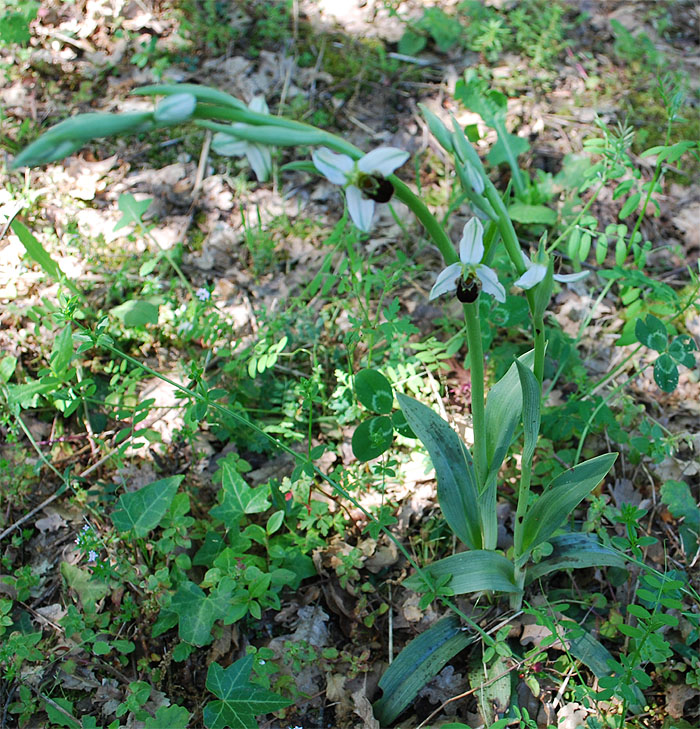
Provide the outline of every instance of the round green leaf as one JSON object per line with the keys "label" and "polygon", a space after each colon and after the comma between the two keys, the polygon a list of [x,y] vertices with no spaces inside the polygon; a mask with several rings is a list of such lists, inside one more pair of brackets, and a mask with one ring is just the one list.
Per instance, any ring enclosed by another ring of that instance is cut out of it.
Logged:
{"label": "round green leaf", "polygon": [[359,371],[355,377],[355,390],[359,402],[371,411],[380,414],[387,414],[391,412],[393,405],[393,391],[391,385],[385,376],[376,370],[369,369]]}
{"label": "round green leaf", "polygon": [[679,376],[677,367],[671,358],[668,354],[661,354],[654,363],[654,378],[659,388],[665,392],[669,393],[674,391],[678,384]]}
{"label": "round green leaf", "polygon": [[391,418],[394,429],[400,434],[405,437],[411,438],[415,438],[417,437],[405,417],[402,411],[398,410],[392,413]]}
{"label": "round green leaf", "polygon": [[666,328],[662,321],[649,313],[644,321],[642,319],[638,319],[635,324],[635,333],[639,342],[649,348],[661,353],[666,351],[668,344],[668,337]]}
{"label": "round green leaf", "polygon": [[354,432],[352,439],[352,449],[354,454],[359,460],[364,462],[376,458],[386,451],[391,446],[393,438],[393,427],[391,418],[384,416],[375,416],[361,423]]}

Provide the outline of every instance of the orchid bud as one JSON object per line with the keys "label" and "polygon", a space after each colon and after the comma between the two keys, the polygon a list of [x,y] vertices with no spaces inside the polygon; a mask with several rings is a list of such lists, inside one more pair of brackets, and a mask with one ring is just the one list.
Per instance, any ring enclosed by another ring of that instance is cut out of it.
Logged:
{"label": "orchid bud", "polygon": [[158,103],[154,112],[154,118],[157,123],[167,125],[180,123],[189,119],[192,115],[196,107],[197,101],[194,95],[189,93],[179,93],[166,97]]}

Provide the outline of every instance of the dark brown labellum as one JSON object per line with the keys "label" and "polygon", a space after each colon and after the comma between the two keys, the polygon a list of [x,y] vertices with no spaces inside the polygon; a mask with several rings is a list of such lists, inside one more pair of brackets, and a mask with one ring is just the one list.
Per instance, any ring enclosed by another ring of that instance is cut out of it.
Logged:
{"label": "dark brown labellum", "polygon": [[474,303],[478,297],[481,288],[479,280],[472,274],[468,275],[466,280],[461,275],[457,282],[456,296],[458,300],[463,303]]}
{"label": "dark brown labellum", "polygon": [[391,182],[379,176],[362,174],[356,184],[361,190],[365,197],[379,203],[385,203],[390,200],[394,192],[394,188]]}
{"label": "dark brown labellum", "polygon": [[394,188],[391,182],[383,178],[374,178],[375,184],[373,190],[365,193],[369,198],[378,203],[385,203],[389,201],[393,195],[394,191]]}

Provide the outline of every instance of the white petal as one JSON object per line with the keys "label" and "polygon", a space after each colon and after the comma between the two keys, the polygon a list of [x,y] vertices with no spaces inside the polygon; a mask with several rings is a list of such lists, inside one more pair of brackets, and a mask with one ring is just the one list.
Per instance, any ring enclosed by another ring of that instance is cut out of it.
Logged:
{"label": "white petal", "polygon": [[251,166],[259,182],[263,182],[268,179],[272,166],[271,153],[269,148],[263,145],[257,144],[249,144],[246,151],[246,155]]}
{"label": "white petal", "polygon": [[374,201],[364,197],[359,189],[353,185],[349,185],[346,190],[346,196],[349,214],[354,223],[362,232],[370,232],[375,205]]}
{"label": "white petal", "polygon": [[553,276],[554,280],[564,283],[569,283],[577,281],[582,279],[586,277],[591,272],[587,271],[580,272],[571,274],[556,274]]}
{"label": "white petal", "polygon": [[217,132],[212,139],[212,150],[217,154],[223,156],[242,156],[247,153],[248,143],[233,136],[222,132]]}
{"label": "white petal", "polygon": [[456,283],[462,273],[462,265],[458,263],[454,263],[444,269],[438,276],[429,296],[429,301],[456,288]]}
{"label": "white petal", "polygon": [[367,174],[377,174],[382,176],[386,176],[391,174],[399,167],[405,163],[409,156],[408,153],[400,149],[392,147],[380,147],[363,156],[358,162],[358,169]]}
{"label": "white petal", "polygon": [[496,272],[492,269],[484,265],[478,265],[475,270],[478,277],[482,284],[482,288],[484,292],[491,295],[498,301],[502,303],[506,301],[506,293],[504,288],[498,280]]}
{"label": "white petal", "polygon": [[464,227],[462,237],[460,243],[460,258],[462,263],[474,265],[479,264],[484,254],[483,237],[483,227],[480,221],[476,217],[472,217]]}
{"label": "white petal", "polygon": [[547,266],[544,264],[530,264],[528,269],[520,278],[515,281],[515,284],[521,288],[526,289],[530,289],[542,281],[545,277],[547,273]]}
{"label": "white petal", "polygon": [[327,148],[323,147],[313,152],[312,156],[313,162],[317,170],[327,178],[331,183],[342,185],[346,184],[348,175],[352,170],[354,166],[353,160],[347,155],[336,154]]}
{"label": "white petal", "polygon": [[269,113],[269,109],[264,96],[258,95],[252,99],[248,107],[253,112],[268,114]]}

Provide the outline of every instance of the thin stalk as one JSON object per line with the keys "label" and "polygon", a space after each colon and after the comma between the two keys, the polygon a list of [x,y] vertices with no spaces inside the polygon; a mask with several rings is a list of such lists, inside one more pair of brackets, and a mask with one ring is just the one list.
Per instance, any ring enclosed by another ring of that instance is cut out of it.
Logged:
{"label": "thin stalk", "polygon": [[641,375],[649,366],[648,362],[640,368],[628,378],[610,391],[607,397],[602,400],[591,414],[585,426],[580,438],[573,465],[579,464],[579,462],[583,446],[591,426],[597,414],[604,405],[608,402],[634,379]]}
{"label": "thin stalk", "polygon": [[469,352],[469,364],[471,383],[471,405],[474,436],[473,456],[479,489],[483,488],[486,481],[487,467],[485,412],[484,371],[484,364],[481,331],[477,302],[463,305],[467,331],[467,340]]}

